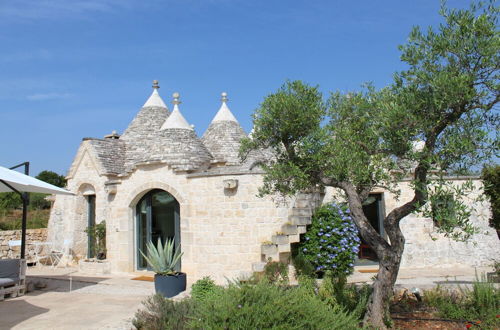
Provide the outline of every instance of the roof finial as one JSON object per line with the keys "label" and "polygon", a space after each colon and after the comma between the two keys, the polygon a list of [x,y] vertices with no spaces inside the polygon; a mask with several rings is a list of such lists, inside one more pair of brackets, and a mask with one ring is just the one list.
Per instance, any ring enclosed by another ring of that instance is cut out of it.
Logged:
{"label": "roof finial", "polygon": [[221,96],[221,101],[225,103],[226,102],[228,101],[227,93],[226,92],[222,92],[221,94],[222,98]]}
{"label": "roof finial", "polygon": [[181,103],[180,99],[179,101],[180,95],[178,92],[174,92],[172,96],[173,96],[173,101],[171,102],[175,105],[177,105]]}
{"label": "roof finial", "polygon": [[154,89],[158,89],[160,88],[158,80],[153,80],[153,84],[152,88]]}

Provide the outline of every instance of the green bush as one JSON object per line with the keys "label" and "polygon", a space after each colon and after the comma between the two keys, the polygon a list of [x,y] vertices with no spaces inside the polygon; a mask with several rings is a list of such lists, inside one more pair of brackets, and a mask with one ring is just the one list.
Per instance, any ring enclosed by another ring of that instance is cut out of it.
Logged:
{"label": "green bush", "polygon": [[481,321],[481,327],[489,329],[498,329],[500,326],[500,320],[497,316],[500,310],[500,288],[496,287],[493,283],[486,282],[484,277],[480,280],[476,280],[473,284],[472,289],[464,288],[459,288],[459,290],[446,290],[440,287],[430,291],[426,291],[424,295],[424,302],[428,305],[437,309],[441,317],[458,320],[477,321]]}
{"label": "green bush", "polygon": [[359,318],[363,317],[365,313],[368,300],[373,289],[368,285],[357,286],[354,284],[347,284],[347,281],[345,277],[334,277],[331,273],[327,273],[317,290],[319,298],[331,306],[342,306],[347,311]]}
{"label": "green bush", "polygon": [[175,329],[179,330],[188,329],[187,322],[195,307],[195,301],[191,299],[185,299],[177,302],[164,298],[161,294],[157,294],[150,297],[144,302],[143,301],[144,308],[135,313],[135,318],[131,321],[135,327],[140,330],[152,330]]}
{"label": "green bush", "polygon": [[272,261],[267,263],[264,269],[264,273],[265,277],[270,283],[277,284],[288,284],[289,279],[288,274],[288,264],[281,262],[274,262]]}
{"label": "green bush", "polygon": [[292,260],[295,270],[297,276],[306,276],[311,277],[315,276],[315,269],[311,262],[308,261],[300,251],[299,251],[295,254],[293,254]]}
{"label": "green bush", "polygon": [[194,299],[199,300],[203,300],[208,296],[212,294],[216,291],[218,287],[213,280],[209,277],[204,277],[193,284],[191,288],[191,295]]}
{"label": "green bush", "polygon": [[218,294],[209,296],[196,307],[193,317],[189,322],[191,327],[197,329],[358,329],[358,318],[344,311],[340,306],[332,307],[326,304],[316,295],[306,288],[301,287],[289,288],[278,286],[262,281],[255,285],[245,284],[238,285],[232,284],[227,288],[218,292]]}
{"label": "green bush", "polygon": [[[266,281],[261,281],[256,284],[240,284],[232,283],[226,288],[216,286],[208,277],[196,282],[193,297],[176,302],[164,298],[160,295],[156,295],[149,298],[144,302],[144,308],[136,313],[132,324],[138,329],[156,330],[161,329],[358,329],[361,315],[359,304],[350,312],[337,302],[343,300],[336,298],[330,301],[324,298],[335,292],[322,286],[318,287],[315,280],[310,277],[305,277],[298,287],[288,287],[275,285]],[[352,300],[359,299],[365,307],[366,299],[361,295],[362,291],[353,286],[342,286],[342,295],[348,295],[353,294]]]}
{"label": "green bush", "polygon": [[482,177],[484,184],[484,188],[485,194],[489,197],[491,204],[492,216],[490,219],[490,225],[497,230],[500,238],[500,164],[495,166],[485,166],[482,171]]}
{"label": "green bush", "polygon": [[359,250],[360,240],[358,236],[358,231],[350,215],[350,211],[347,207],[334,204],[321,206],[313,216],[311,225],[308,229],[307,234],[303,235],[303,240],[300,244],[299,251],[307,261],[313,265],[317,274],[322,275],[329,270],[334,276],[345,277],[352,273],[355,259]]}

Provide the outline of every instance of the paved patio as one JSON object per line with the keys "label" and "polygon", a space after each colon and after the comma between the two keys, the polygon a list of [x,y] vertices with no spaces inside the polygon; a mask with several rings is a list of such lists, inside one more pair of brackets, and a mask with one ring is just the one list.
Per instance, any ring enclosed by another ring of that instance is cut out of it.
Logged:
{"label": "paved patio", "polygon": [[39,287],[45,286],[44,288],[36,289],[21,297],[15,298],[8,298],[0,304],[0,329],[126,329],[131,329],[131,320],[144,299],[155,292],[153,282],[131,280],[135,275],[124,274],[116,275],[91,276],[79,273],[74,269],[29,268],[28,273],[28,281]]}
{"label": "paved patio", "polygon": [[[31,268],[27,271],[29,281],[40,286],[47,286],[41,289],[37,289],[24,296],[16,298],[8,298],[0,304],[0,329],[128,329],[132,329],[131,320],[144,299],[155,292],[153,282],[131,280],[139,274],[119,274],[94,276],[78,273],[76,269],[69,268],[61,269],[46,268]],[[458,266],[450,268],[401,269],[396,286],[410,288],[415,286],[425,289],[438,285],[466,285],[472,283],[476,275],[491,270],[487,268],[476,269],[469,267]],[[368,282],[376,274],[369,272],[376,270],[377,266],[356,267],[355,273],[349,278],[349,282],[359,283]]]}

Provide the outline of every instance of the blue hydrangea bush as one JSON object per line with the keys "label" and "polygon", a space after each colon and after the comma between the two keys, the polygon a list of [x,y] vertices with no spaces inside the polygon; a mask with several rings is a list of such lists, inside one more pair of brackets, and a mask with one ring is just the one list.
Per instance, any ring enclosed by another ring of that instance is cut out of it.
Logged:
{"label": "blue hydrangea bush", "polygon": [[333,276],[340,277],[344,277],[352,274],[355,260],[359,250],[360,241],[357,228],[352,219],[349,210],[346,206],[334,204],[330,204],[320,207],[315,213],[312,219],[312,223],[309,227],[307,233],[303,235],[299,249],[299,253],[309,262],[314,266],[317,274],[320,275],[330,271]]}

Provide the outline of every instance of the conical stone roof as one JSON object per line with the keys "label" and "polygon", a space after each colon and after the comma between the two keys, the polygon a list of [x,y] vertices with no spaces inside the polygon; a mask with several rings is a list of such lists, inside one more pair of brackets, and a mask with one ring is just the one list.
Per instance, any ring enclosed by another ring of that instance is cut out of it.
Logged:
{"label": "conical stone roof", "polygon": [[174,93],[174,110],[162,126],[158,134],[158,140],[149,151],[151,158],[167,164],[177,171],[190,171],[208,167],[212,158],[209,152],[198,137],[193,129],[181,114],[179,107],[180,102],[178,93]]}
{"label": "conical stone roof", "polygon": [[158,140],[159,132],[162,125],[168,117],[170,113],[167,107],[161,98],[158,92],[159,86],[156,80],[153,83],[153,91],[151,95],[124,132],[120,138],[126,144],[125,161],[125,167],[127,171],[130,171],[136,163],[144,162],[149,160],[149,151]]}
{"label": "conical stone roof", "polygon": [[213,156],[212,163],[223,163],[226,165],[236,165],[240,164],[239,151],[241,138],[247,137],[246,136],[244,131],[230,110],[227,105],[227,94],[222,92],[222,104],[202,138],[203,143]]}

